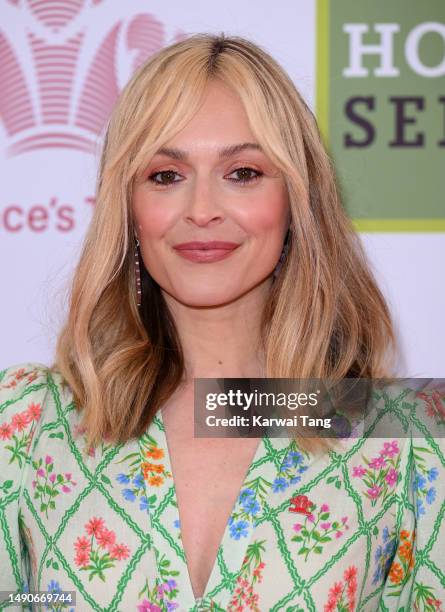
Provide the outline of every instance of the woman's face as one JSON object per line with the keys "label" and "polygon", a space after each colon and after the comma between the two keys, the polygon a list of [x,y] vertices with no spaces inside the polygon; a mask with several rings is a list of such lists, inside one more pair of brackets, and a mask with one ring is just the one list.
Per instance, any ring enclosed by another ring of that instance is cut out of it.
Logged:
{"label": "woman's face", "polygon": [[257,287],[271,283],[271,276],[279,258],[290,219],[287,192],[282,175],[261,149],[253,136],[243,105],[234,93],[221,83],[215,81],[209,85],[203,104],[190,122],[157,152],[134,187],[133,210],[143,261],[149,273],[163,290],[182,303],[192,306],[215,306],[231,302]]}

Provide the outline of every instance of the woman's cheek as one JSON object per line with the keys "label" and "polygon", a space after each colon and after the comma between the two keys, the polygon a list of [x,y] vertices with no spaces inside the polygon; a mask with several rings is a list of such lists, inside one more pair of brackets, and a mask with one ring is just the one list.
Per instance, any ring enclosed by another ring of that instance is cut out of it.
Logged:
{"label": "woman's cheek", "polygon": [[135,211],[137,222],[143,235],[156,236],[164,234],[171,226],[174,222],[176,215],[176,209],[172,206],[168,206],[166,201],[161,202],[152,200],[138,203]]}
{"label": "woman's cheek", "polygon": [[280,231],[281,225],[285,226],[287,205],[285,200],[276,194],[268,194],[265,196],[257,197],[245,211],[240,219],[240,224],[249,229],[254,233],[259,232],[270,232],[271,230]]}

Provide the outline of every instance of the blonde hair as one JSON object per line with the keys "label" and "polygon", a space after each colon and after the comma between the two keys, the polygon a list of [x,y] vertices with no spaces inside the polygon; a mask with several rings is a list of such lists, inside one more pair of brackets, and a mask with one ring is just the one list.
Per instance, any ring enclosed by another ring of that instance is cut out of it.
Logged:
{"label": "blonde hair", "polygon": [[[180,384],[184,371],[183,355],[175,325],[158,286],[145,271],[143,286],[143,310],[137,308],[134,278],[134,231],[131,205],[133,184],[157,149],[172,137],[194,116],[210,79],[218,79],[236,91],[247,110],[252,131],[269,158],[281,169],[288,189],[291,217],[289,253],[272,288],[262,317],[261,340],[266,356],[266,376],[272,378],[328,378],[335,381],[347,377],[380,378],[391,374],[396,344],[389,310],[369,268],[361,243],[341,204],[331,161],[323,146],[314,116],[281,66],[261,48],[244,38],[220,35],[198,34],[164,48],[140,67],[122,91],[112,113],[105,136],[96,188],[96,205],[73,280],[68,317],[58,339],[53,369],[58,370],[71,388],[77,409],[82,410],[88,445],[96,446],[103,438],[120,444],[144,433],[158,410]],[[327,441],[300,438],[300,445],[308,450],[329,447]]]}

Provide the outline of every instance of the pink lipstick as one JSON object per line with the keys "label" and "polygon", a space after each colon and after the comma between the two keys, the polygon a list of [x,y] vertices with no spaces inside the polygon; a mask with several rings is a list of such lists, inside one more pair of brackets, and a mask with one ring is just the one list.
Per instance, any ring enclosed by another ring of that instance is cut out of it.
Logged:
{"label": "pink lipstick", "polygon": [[190,261],[198,263],[210,263],[222,260],[230,256],[240,245],[236,243],[224,241],[211,241],[207,242],[194,241],[190,242],[177,244],[173,247],[180,256]]}

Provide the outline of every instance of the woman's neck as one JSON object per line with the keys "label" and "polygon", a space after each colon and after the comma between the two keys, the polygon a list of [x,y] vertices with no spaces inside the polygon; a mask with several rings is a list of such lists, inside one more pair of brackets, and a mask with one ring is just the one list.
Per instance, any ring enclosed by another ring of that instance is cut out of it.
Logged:
{"label": "woman's neck", "polygon": [[232,302],[218,306],[204,307],[192,307],[179,302],[169,295],[165,295],[166,302],[173,316],[184,354],[186,369],[186,379],[190,381],[194,378],[264,378],[264,356],[261,347],[260,334],[261,318],[269,287],[259,286]]}

